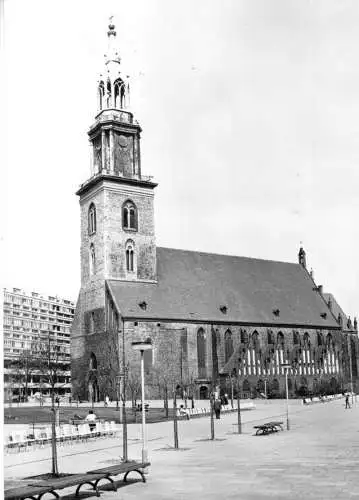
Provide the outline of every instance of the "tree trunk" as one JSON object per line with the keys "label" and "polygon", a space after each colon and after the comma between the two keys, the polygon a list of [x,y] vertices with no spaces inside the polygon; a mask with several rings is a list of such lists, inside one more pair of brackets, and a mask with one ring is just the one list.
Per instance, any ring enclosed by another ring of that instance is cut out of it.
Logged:
{"label": "tree trunk", "polygon": [[237,388],[237,418],[238,430],[238,434],[241,434],[242,432],[241,420],[240,403],[240,398],[239,375],[239,371],[238,369]]}
{"label": "tree trunk", "polygon": [[211,436],[211,440],[213,440],[215,439],[214,420],[214,409],[213,404],[214,400],[214,396],[213,391],[210,397],[210,420]]}
{"label": "tree trunk", "polygon": [[169,417],[169,412],[168,395],[168,389],[166,386],[164,389],[164,401],[165,415],[168,420]]}
{"label": "tree trunk", "polygon": [[51,438],[52,450],[52,476],[57,477],[58,477],[58,470],[57,455],[56,434],[56,412],[54,396],[54,387],[52,387],[52,405],[51,409],[52,415],[52,434]]}

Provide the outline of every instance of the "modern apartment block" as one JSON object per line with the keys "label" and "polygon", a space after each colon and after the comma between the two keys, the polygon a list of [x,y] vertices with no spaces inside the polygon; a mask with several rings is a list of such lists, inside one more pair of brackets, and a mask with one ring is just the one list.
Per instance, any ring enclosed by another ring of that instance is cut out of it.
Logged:
{"label": "modern apartment block", "polygon": [[74,314],[74,302],[54,296],[44,296],[36,292],[28,293],[19,288],[3,289],[3,324],[4,346],[4,400],[18,400],[41,395],[48,396],[51,388],[51,382],[48,369],[50,364],[56,364],[55,371],[56,382],[54,386],[57,395],[62,395],[71,393],[70,351],[70,329]]}

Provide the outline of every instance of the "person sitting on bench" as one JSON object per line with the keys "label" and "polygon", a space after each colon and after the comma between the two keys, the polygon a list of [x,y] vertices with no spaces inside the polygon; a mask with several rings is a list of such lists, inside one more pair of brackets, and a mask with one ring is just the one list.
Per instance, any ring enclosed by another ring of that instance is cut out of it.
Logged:
{"label": "person sitting on bench", "polygon": [[191,419],[190,418],[189,412],[187,408],[186,410],[183,405],[180,405],[180,415],[186,415],[187,420]]}
{"label": "person sitting on bench", "polygon": [[89,412],[85,419],[85,420],[89,422],[90,431],[92,432],[96,427],[96,422],[95,422],[97,417],[96,416],[93,411],[94,410],[89,410]]}

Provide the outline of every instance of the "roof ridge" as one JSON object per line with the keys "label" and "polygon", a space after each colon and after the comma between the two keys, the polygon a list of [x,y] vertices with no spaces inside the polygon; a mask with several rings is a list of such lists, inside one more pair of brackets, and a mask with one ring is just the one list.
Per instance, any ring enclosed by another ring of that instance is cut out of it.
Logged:
{"label": "roof ridge", "polygon": [[296,266],[299,266],[300,264],[296,262],[281,261],[277,260],[267,259],[256,257],[251,257],[229,254],[223,254],[211,252],[207,252],[199,250],[192,250],[176,248],[165,247],[157,246],[156,249],[163,250],[167,250],[194,254],[194,253],[202,255],[206,255],[224,257],[228,257],[242,259],[246,259],[250,261],[270,262],[282,264],[288,264]]}

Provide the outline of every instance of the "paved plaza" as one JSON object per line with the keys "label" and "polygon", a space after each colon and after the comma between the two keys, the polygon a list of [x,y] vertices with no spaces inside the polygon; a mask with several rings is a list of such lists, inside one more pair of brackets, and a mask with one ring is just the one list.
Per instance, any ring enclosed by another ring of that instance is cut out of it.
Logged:
{"label": "paved plaza", "polygon": [[[125,499],[185,499],[192,498],[215,499],[247,499],[251,500],[272,499],[337,499],[359,498],[359,402],[350,410],[344,410],[344,400],[303,407],[299,401],[293,401],[290,406],[291,430],[264,436],[253,436],[253,425],[269,420],[278,419],[285,421],[285,401],[256,402],[256,409],[242,413],[243,435],[235,434],[236,413],[224,415],[215,422],[216,441],[210,441],[210,421],[208,417],[179,422],[180,450],[173,450],[173,422],[168,422],[148,425],[148,447],[151,464],[146,485],[138,481],[119,488],[118,493],[102,489],[101,496],[104,500]],[[122,453],[122,433],[116,438],[97,439],[89,442],[59,447],[59,472],[78,473],[115,463]],[[7,455],[4,459],[5,488],[19,483],[22,478],[51,471],[50,447],[33,451]],[[129,430],[129,458],[141,459],[140,425],[130,425]],[[64,498],[72,498],[75,491],[71,489],[59,492]],[[82,496],[95,496],[90,490]]]}

